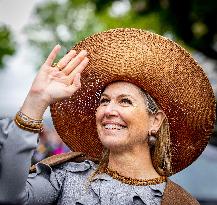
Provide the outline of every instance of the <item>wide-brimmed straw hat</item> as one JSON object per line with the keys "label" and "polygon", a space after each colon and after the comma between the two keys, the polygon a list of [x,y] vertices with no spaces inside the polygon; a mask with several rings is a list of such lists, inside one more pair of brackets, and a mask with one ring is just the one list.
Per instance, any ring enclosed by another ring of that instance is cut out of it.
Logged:
{"label": "wide-brimmed straw hat", "polygon": [[62,139],[73,151],[83,152],[93,157],[100,157],[102,153],[103,147],[97,135],[95,116],[96,109],[99,104],[100,95],[105,86],[114,81],[125,81],[130,82],[140,87],[152,96],[156,100],[167,116],[170,128],[170,136],[172,160],[172,171],[169,175],[177,172],[183,169],[192,163],[202,152],[206,146],[214,126],[215,116],[215,98],[210,84],[202,69],[189,53],[174,42],[166,38],[156,34],[138,29],[127,29],[120,28],[98,33],[87,38],[77,44],[72,48],[78,51],[85,49],[88,53],[89,63],[83,72],[81,80],[82,86],[72,97],[57,102],[51,105],[51,112],[55,128]]}

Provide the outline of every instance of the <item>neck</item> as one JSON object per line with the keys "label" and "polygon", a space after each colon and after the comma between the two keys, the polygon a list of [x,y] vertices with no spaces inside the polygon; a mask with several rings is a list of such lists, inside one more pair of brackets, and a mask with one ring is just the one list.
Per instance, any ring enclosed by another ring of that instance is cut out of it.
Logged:
{"label": "neck", "polygon": [[141,149],[137,148],[131,149],[125,149],[128,151],[120,152],[113,152],[110,150],[109,158],[108,167],[116,171],[121,175],[128,177],[139,179],[150,179],[155,178],[160,176],[155,170],[153,166],[150,153],[149,148],[145,149],[143,146]]}

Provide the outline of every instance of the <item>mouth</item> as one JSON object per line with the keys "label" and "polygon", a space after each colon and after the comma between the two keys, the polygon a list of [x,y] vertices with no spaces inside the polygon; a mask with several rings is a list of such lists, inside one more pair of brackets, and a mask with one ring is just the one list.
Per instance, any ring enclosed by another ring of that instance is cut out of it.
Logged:
{"label": "mouth", "polygon": [[118,130],[125,129],[127,126],[122,125],[118,124],[104,124],[103,127],[107,130]]}

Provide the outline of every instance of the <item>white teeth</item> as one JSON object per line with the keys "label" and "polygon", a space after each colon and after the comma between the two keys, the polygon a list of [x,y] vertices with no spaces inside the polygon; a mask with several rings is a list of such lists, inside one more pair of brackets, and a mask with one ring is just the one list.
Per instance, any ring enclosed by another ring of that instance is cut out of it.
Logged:
{"label": "white teeth", "polygon": [[105,127],[105,129],[118,129],[119,130],[123,128],[123,126],[114,124],[107,124],[103,127]]}

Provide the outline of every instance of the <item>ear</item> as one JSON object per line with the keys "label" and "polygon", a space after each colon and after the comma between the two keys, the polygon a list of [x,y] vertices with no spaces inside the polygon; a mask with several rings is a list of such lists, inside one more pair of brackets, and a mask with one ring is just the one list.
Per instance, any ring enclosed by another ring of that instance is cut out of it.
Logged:
{"label": "ear", "polygon": [[150,130],[156,131],[156,132],[158,131],[160,127],[163,122],[163,121],[165,118],[165,114],[162,110],[158,110],[156,114],[152,115],[152,118],[150,126]]}

